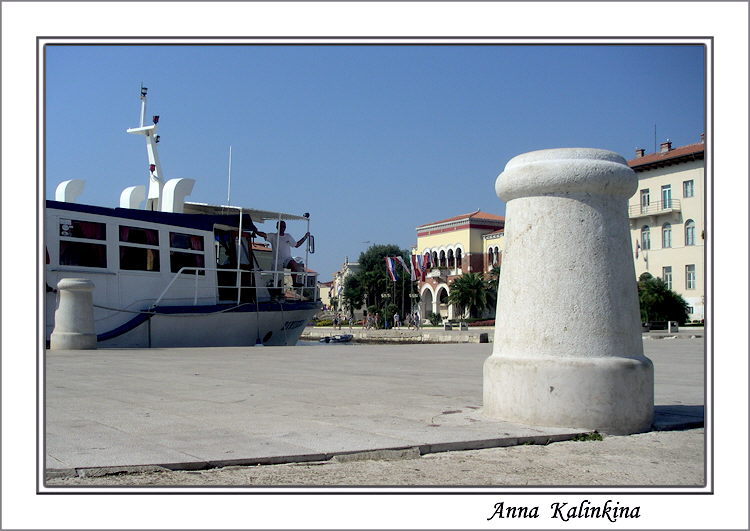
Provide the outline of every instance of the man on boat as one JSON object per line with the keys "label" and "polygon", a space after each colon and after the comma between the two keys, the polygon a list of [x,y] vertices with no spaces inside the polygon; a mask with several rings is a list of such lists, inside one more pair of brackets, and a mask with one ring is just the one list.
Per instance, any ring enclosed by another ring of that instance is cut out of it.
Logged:
{"label": "man on boat", "polygon": [[[277,223],[278,233],[266,233],[256,230],[255,232],[271,244],[275,259],[273,267],[274,271],[280,271],[285,268],[289,268],[295,273],[304,272],[304,266],[293,259],[291,253],[292,245],[296,248],[300,247],[310,235],[308,231],[298,242],[289,234],[285,232],[286,228],[286,222],[282,220]],[[292,277],[294,287],[303,286],[299,281],[299,276],[293,274]]]}

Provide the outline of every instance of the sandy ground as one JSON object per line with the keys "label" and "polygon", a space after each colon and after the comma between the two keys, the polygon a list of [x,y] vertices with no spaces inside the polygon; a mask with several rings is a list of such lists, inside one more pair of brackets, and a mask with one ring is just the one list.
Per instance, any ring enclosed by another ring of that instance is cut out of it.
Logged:
{"label": "sandy ground", "polygon": [[99,477],[76,477],[51,479],[46,482],[47,487],[114,486],[118,487],[169,486],[308,486],[643,486],[700,486],[704,484],[705,433],[703,429],[681,431],[655,432],[626,436],[606,436],[601,440],[559,442],[543,446],[534,445],[429,454],[423,456],[407,451],[374,459],[364,455],[339,458],[324,462],[223,468],[200,471],[179,471],[157,470],[149,472],[111,474]]}

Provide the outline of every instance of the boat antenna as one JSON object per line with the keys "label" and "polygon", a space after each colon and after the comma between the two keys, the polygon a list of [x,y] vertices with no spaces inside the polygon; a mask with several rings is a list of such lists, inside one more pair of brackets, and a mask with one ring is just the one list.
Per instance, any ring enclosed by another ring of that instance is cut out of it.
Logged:
{"label": "boat antenna", "polygon": [[227,205],[231,205],[230,199],[231,193],[231,176],[232,154],[232,147],[230,144],[229,148],[229,152],[228,173],[228,184],[227,201]]}
{"label": "boat antenna", "polygon": [[139,127],[126,129],[128,133],[137,134],[144,136],[147,144],[148,168],[149,176],[148,189],[145,210],[161,210],[161,197],[165,180],[160,163],[156,145],[159,141],[160,137],[156,134],[156,130],[159,119],[158,115],[153,116],[153,125],[144,125],[146,108],[146,97],[148,89],[141,82],[140,93],[141,108],[140,111],[140,123]]}
{"label": "boat antenna", "polygon": [[141,107],[140,112],[140,127],[144,126],[145,113],[146,109],[146,95],[148,90],[147,87],[144,87],[141,81],[140,92]]}

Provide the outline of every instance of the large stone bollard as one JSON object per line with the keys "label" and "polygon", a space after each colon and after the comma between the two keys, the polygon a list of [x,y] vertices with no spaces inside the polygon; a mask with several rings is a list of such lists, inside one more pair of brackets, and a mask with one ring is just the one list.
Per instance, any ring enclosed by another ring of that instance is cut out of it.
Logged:
{"label": "large stone bollard", "polygon": [[77,349],[97,349],[97,338],[94,326],[92,293],[94,288],[93,282],[85,279],[67,278],[58,282],[59,303],[55,313],[55,326],[50,338],[50,350]]}
{"label": "large stone bollard", "polygon": [[628,434],[650,430],[653,417],[653,363],[643,355],[639,306],[627,215],[627,201],[637,190],[638,178],[619,154],[599,149],[570,148],[535,151],[512,158],[496,181],[496,193],[507,203],[504,252],[500,277],[493,353],[484,363],[484,414],[489,417],[533,425],[594,429],[613,434]]}

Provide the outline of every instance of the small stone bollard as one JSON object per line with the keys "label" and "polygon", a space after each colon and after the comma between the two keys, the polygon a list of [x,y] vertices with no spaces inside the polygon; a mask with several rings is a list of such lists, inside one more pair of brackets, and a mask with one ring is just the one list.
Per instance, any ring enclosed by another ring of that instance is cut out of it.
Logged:
{"label": "small stone bollard", "polygon": [[94,283],[86,279],[67,278],[60,281],[57,286],[59,295],[59,303],[55,313],[55,326],[50,338],[50,350],[85,349],[97,349],[97,338],[94,326],[92,293],[94,288]]}
{"label": "small stone bollard", "polygon": [[594,429],[613,434],[628,434],[650,430],[653,417],[653,364],[643,354],[640,317],[627,214],[627,200],[637,191],[638,178],[620,155],[600,149],[573,148],[536,151],[512,158],[496,181],[496,194],[506,203],[505,248],[500,276],[493,353],[484,363],[484,413],[487,417],[534,425]]}

